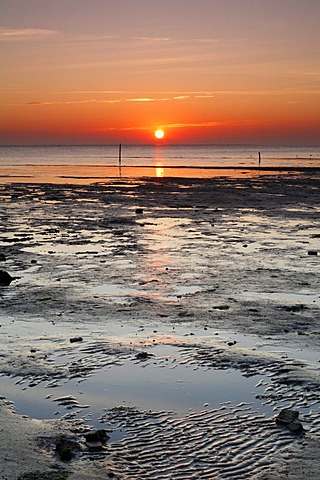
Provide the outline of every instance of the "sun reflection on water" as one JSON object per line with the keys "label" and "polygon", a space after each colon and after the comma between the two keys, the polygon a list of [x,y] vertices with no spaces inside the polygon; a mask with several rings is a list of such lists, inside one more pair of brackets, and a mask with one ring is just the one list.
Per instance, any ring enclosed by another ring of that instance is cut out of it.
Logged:
{"label": "sun reflection on water", "polygon": [[164,156],[162,148],[160,146],[156,146],[155,153],[155,176],[158,178],[164,177],[165,175],[165,171],[164,164],[166,163],[165,160],[165,156]]}
{"label": "sun reflection on water", "polygon": [[165,171],[163,166],[159,165],[158,164],[155,168],[156,177],[164,177],[165,175]]}

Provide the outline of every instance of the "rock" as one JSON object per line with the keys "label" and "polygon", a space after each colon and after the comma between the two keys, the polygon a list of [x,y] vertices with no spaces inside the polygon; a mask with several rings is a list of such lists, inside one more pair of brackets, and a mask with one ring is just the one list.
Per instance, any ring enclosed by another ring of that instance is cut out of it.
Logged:
{"label": "rock", "polygon": [[56,452],[59,456],[62,461],[70,461],[73,457],[74,456],[74,452],[75,442],[68,439],[64,436],[62,436],[57,439],[56,444]]}
{"label": "rock", "polygon": [[151,354],[150,354],[146,352],[139,352],[138,354],[137,352],[136,359],[143,360],[147,359],[147,358],[151,357]]}
{"label": "rock", "polygon": [[6,260],[6,258],[4,254],[0,253],[0,261],[1,261],[5,262]]}
{"label": "rock", "polygon": [[317,256],[318,255],[318,251],[316,250],[309,250],[308,252],[308,256],[309,255]]}
{"label": "rock", "polygon": [[303,310],[307,308],[302,304],[298,305],[286,306],[284,307],[285,311],[295,313],[301,312]]}
{"label": "rock", "polygon": [[102,429],[94,432],[90,432],[85,435],[86,441],[99,441],[102,443],[106,443],[109,439],[110,438],[109,436],[104,429]]}
{"label": "rock", "polygon": [[276,422],[285,424],[294,422],[294,421],[298,420],[299,416],[299,412],[295,410],[286,409],[282,409],[284,410],[281,410],[276,419]]}
{"label": "rock", "polygon": [[286,425],[289,430],[295,433],[300,433],[304,430],[302,425],[301,422],[294,422]]}
{"label": "rock", "polygon": [[70,343],[81,342],[83,341],[83,338],[81,337],[73,337],[71,338],[70,339]]}
{"label": "rock", "polygon": [[108,441],[110,437],[107,435],[106,431],[102,429],[103,430],[98,430],[94,432],[91,432],[85,435],[86,443],[90,451],[101,451],[103,448],[103,444],[104,444]]}
{"label": "rock", "polygon": [[10,274],[5,271],[1,270],[0,271],[0,286],[9,286],[10,284],[14,279]]}
{"label": "rock", "polygon": [[286,409],[282,409],[276,418],[276,422],[278,425],[282,425],[286,426],[289,430],[295,433],[300,433],[304,430],[302,425],[300,421],[299,420],[299,412],[295,410]]}
{"label": "rock", "polygon": [[143,209],[141,208],[136,208],[135,213],[138,214],[143,214]]}
{"label": "rock", "polygon": [[229,310],[230,306],[228,305],[220,305],[216,306],[212,306],[211,308],[213,309],[220,310]]}
{"label": "rock", "polygon": [[101,442],[99,441],[86,441],[86,444],[89,450],[89,451],[94,452],[98,452],[102,450],[103,450],[103,446]]}

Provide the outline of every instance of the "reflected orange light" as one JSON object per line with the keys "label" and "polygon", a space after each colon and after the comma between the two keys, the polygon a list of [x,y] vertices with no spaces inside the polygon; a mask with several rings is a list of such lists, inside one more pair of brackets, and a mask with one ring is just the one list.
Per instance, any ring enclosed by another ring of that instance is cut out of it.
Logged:
{"label": "reflected orange light", "polygon": [[155,169],[156,177],[164,177],[165,171],[163,167],[161,166],[156,166]]}

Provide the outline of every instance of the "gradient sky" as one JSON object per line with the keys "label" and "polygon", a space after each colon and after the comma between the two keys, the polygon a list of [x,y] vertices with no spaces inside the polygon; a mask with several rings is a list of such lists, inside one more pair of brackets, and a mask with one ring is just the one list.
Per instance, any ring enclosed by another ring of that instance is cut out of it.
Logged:
{"label": "gradient sky", "polygon": [[1,65],[0,88],[0,144],[39,144],[152,143],[155,128],[164,128],[166,143],[193,143],[320,144],[320,0],[0,0],[0,43]]}

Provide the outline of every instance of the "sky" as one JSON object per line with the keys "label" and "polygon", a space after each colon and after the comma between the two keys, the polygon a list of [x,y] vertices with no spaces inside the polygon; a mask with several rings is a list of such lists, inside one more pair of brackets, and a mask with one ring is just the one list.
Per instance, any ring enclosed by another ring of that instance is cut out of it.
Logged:
{"label": "sky", "polygon": [[168,144],[226,144],[315,145],[320,143],[320,0],[0,0],[0,145],[45,144],[115,144],[120,142],[134,144],[153,143],[155,129],[161,128],[165,134],[162,141]]}

